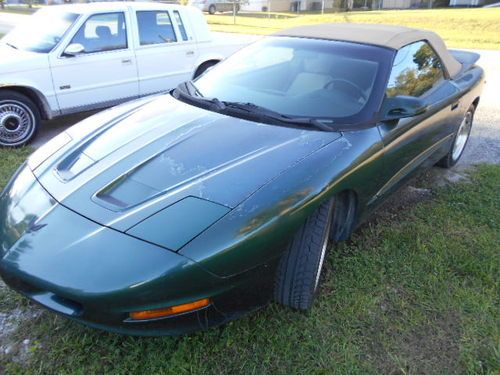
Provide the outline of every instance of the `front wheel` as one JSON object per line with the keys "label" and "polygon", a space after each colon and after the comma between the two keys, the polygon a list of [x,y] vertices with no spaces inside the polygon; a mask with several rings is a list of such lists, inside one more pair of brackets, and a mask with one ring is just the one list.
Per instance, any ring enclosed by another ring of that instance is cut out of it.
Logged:
{"label": "front wheel", "polygon": [[19,147],[24,145],[34,138],[40,124],[41,119],[39,111],[35,104],[26,96],[10,90],[0,91],[0,147]]}
{"label": "front wheel", "polygon": [[294,236],[289,245],[287,250],[282,257],[278,266],[276,278],[275,293],[274,299],[279,303],[300,310],[307,310],[312,306],[318,287],[322,268],[327,249],[331,224],[330,224],[332,213],[332,201],[329,200],[321,205],[305,222]]}
{"label": "front wheel", "polygon": [[475,106],[471,105],[467,111],[454,137],[453,142],[449,151],[436,165],[445,168],[450,168],[454,166],[458,161],[462,155],[469,138],[474,118]]}
{"label": "front wheel", "polygon": [[216,9],[215,5],[210,5],[208,10],[209,14],[213,15],[214,14],[216,13]]}

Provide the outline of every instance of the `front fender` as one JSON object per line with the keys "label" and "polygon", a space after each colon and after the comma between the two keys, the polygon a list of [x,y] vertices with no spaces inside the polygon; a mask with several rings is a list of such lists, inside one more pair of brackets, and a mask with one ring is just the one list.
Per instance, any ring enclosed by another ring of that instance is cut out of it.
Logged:
{"label": "front fender", "polygon": [[[36,98],[36,104],[40,105],[42,113],[43,118],[49,120],[58,115],[59,107],[54,95],[47,97],[42,93],[41,89],[36,86],[34,82],[31,83],[27,82],[22,83],[20,82],[16,83],[10,82],[4,82],[0,84],[0,89],[9,89],[15,91],[19,91],[22,93],[29,92],[32,97]],[[53,94],[53,90],[49,94]]]}
{"label": "front fender", "polygon": [[[370,162],[372,156],[382,149],[379,132],[374,128],[351,134],[349,139],[344,136],[325,146],[290,168],[260,189],[211,227],[180,250],[180,254],[194,260],[211,272],[222,277],[229,277],[270,261],[281,255],[291,237],[305,220],[321,203],[330,198],[336,193],[350,188],[363,196],[368,196],[376,191],[378,184],[374,181],[377,171]],[[360,174],[365,174],[366,181],[359,181]]]}

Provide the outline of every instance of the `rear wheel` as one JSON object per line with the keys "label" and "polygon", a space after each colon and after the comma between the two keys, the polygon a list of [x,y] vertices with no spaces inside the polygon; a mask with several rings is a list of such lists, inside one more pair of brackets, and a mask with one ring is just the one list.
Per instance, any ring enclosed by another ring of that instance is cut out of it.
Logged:
{"label": "rear wheel", "polygon": [[38,129],[41,120],[39,111],[35,104],[26,96],[14,91],[5,90],[0,92],[0,146],[5,147],[19,147],[24,145],[30,141],[35,135]]}
{"label": "rear wheel", "polygon": [[332,201],[328,200],[319,207],[306,221],[294,236],[289,245],[287,250],[280,261],[277,271],[275,290],[275,300],[280,303],[299,310],[308,310],[312,305],[319,283],[322,268],[327,249],[331,224],[330,224],[332,212]]}
{"label": "rear wheel", "polygon": [[213,15],[214,14],[216,13],[216,6],[214,5],[210,5],[208,10],[209,14]]}
{"label": "rear wheel", "polygon": [[475,106],[471,105],[467,111],[454,137],[454,139],[450,149],[448,153],[439,161],[435,164],[444,168],[450,168],[454,166],[458,161],[462,155],[469,138],[474,118]]}

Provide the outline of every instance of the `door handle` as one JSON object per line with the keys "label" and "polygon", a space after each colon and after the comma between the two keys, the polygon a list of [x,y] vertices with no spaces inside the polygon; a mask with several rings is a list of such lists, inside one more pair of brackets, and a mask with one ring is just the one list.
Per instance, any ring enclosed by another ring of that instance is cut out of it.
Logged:
{"label": "door handle", "polygon": [[451,105],[451,110],[454,110],[458,108],[460,103],[459,101],[456,102]]}
{"label": "door handle", "polygon": [[188,56],[194,55],[194,51],[187,51],[186,54]]}
{"label": "door handle", "polygon": [[133,64],[132,63],[132,59],[128,58],[126,59],[122,59],[122,64],[127,65]]}

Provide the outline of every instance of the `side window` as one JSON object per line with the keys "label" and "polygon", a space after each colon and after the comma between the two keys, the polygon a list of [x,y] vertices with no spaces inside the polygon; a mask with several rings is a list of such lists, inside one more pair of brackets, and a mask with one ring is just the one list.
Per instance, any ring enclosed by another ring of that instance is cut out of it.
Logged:
{"label": "side window", "polygon": [[138,23],[140,44],[141,46],[176,42],[177,40],[170,16],[167,11],[139,11],[137,14],[137,19]]}
{"label": "side window", "polygon": [[127,43],[127,36],[125,20],[123,13],[106,13],[104,14],[99,14],[89,17],[72,39],[71,43],[78,43],[84,46],[84,53],[92,53],[119,50],[128,48]]}
{"label": "side window", "polygon": [[444,77],[443,68],[439,58],[427,42],[417,42],[404,47],[397,52],[392,69],[386,93],[388,97],[402,95],[418,97],[424,94],[434,86],[439,81]]}
{"label": "side window", "polygon": [[174,17],[176,21],[178,27],[182,36],[182,40],[185,41],[189,40],[188,39],[187,33],[181,17],[179,11],[174,11]]}

